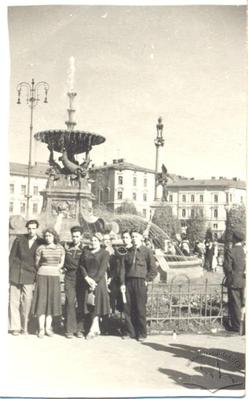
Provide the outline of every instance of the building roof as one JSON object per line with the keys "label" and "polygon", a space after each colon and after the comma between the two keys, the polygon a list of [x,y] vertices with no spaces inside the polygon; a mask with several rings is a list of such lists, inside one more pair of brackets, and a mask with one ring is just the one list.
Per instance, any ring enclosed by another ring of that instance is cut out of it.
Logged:
{"label": "building roof", "polygon": [[120,170],[127,170],[140,171],[146,173],[151,173],[155,174],[155,170],[140,166],[127,162],[123,159],[118,159],[120,160],[113,160],[113,163],[109,164],[105,163],[103,165],[99,166],[92,165],[91,168],[96,171],[99,170],[109,169]]}
{"label": "building roof", "polygon": [[246,189],[246,185],[245,181],[239,180],[236,178],[231,179],[225,178],[219,177],[221,178],[203,179],[181,179],[171,182],[168,183],[168,189],[173,188],[188,188],[186,187],[195,188],[205,188],[203,187],[215,189],[220,188],[224,189],[225,188],[229,189],[230,188],[242,189]]}
{"label": "building roof", "polygon": [[[31,168],[31,176],[34,177],[47,178],[48,176],[46,173],[47,169],[49,168],[49,164],[47,163],[35,162],[35,163]],[[10,162],[9,166],[10,175],[27,176],[28,174],[28,165],[19,163],[11,162]]]}

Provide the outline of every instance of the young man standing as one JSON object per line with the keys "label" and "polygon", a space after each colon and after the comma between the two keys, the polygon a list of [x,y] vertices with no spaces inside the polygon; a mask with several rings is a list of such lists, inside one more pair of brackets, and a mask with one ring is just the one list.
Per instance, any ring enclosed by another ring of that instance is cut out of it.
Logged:
{"label": "young man standing", "polygon": [[21,331],[24,334],[28,334],[28,325],[29,317],[33,295],[34,283],[36,274],[35,257],[36,249],[42,244],[42,240],[37,235],[37,231],[39,224],[37,220],[30,220],[26,223],[27,233],[17,237],[13,243],[10,253],[9,260],[9,281],[10,285],[9,290],[9,328],[13,335],[19,335]]}
{"label": "young man standing", "polygon": [[[81,256],[83,250],[82,241],[82,230],[80,226],[75,226],[71,228],[71,233],[72,241],[65,245],[65,260],[64,264],[65,276],[65,281],[64,279],[66,302],[65,301],[66,328],[66,332],[65,334],[67,338],[73,338],[74,334],[79,338],[83,338],[84,336],[82,331],[83,329],[83,322],[82,299],[82,283],[78,272],[79,260]],[[77,309],[75,308],[77,303]]]}
{"label": "young man standing", "polygon": [[121,287],[121,291],[126,293],[126,298],[127,302],[124,310],[128,337],[137,339],[142,342],[147,337],[146,320],[147,285],[148,281],[152,281],[157,275],[155,259],[151,250],[142,244],[142,236],[136,229],[131,235],[133,246],[129,248],[127,253],[124,257],[124,272],[122,276]]}
{"label": "young man standing", "polygon": [[232,239],[233,245],[231,249],[227,249],[225,259],[223,266],[224,272],[225,273],[228,290],[228,303],[230,322],[226,327],[229,330],[239,332],[240,330],[241,308],[245,306],[244,292],[245,288],[245,258],[246,258],[244,250],[242,243],[245,239],[244,234],[240,231],[234,229]]}

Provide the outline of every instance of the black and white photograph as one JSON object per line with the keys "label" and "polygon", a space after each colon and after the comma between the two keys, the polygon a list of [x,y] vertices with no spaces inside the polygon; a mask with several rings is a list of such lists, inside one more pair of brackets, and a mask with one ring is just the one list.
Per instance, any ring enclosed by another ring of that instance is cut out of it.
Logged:
{"label": "black and white photograph", "polygon": [[8,107],[7,130],[3,129],[1,149],[6,158],[1,168],[6,168],[7,184],[3,182],[2,193],[7,191],[5,207],[1,207],[8,224],[2,281],[4,331],[3,336],[4,366],[0,386],[0,397],[42,398],[195,397],[239,397],[245,395],[246,317],[246,173],[247,63],[246,2],[197,2],[165,1],[154,3],[92,3],[84,4],[48,3],[6,4],[4,16],[7,28],[7,49],[3,58],[7,61],[7,97],[1,96]]}

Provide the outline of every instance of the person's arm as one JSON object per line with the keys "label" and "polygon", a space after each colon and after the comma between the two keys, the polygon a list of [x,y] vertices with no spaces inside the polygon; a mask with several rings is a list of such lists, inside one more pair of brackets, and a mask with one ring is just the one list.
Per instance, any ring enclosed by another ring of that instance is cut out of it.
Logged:
{"label": "person's arm", "polygon": [[58,268],[61,272],[63,267],[64,266],[65,256],[65,251],[63,247],[61,245],[61,257],[59,265],[58,264]]}
{"label": "person's arm", "polygon": [[42,250],[42,246],[40,246],[36,249],[35,256],[35,266],[38,271],[39,265],[40,267],[41,254]]}
{"label": "person's arm", "polygon": [[99,261],[100,263],[98,270],[94,278],[94,281],[97,283],[102,279],[107,271],[109,263],[109,253],[106,251],[105,250],[101,257]]}
{"label": "person's arm", "polygon": [[230,248],[225,248],[224,261],[223,266],[223,270],[226,277],[232,273],[232,252]]}
{"label": "person's arm", "polygon": [[148,251],[147,258],[147,272],[146,281],[151,281],[156,277],[157,273],[157,269],[155,259],[153,254],[151,250],[149,249],[146,250]]}
{"label": "person's arm", "polygon": [[18,238],[16,238],[13,243],[10,251],[9,258],[9,265],[11,266],[13,262],[16,257],[18,246],[18,242],[19,242]]}
{"label": "person's arm", "polygon": [[97,284],[96,283],[90,276],[89,277],[87,271],[85,267],[85,260],[84,253],[82,253],[82,254],[79,261],[79,268],[84,279],[90,287],[90,288],[94,290]]}

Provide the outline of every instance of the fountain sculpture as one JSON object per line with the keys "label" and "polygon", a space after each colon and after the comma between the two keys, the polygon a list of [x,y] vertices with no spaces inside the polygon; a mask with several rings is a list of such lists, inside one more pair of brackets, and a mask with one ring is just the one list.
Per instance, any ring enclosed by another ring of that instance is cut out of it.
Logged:
{"label": "fountain sculpture", "polygon": [[[72,91],[67,93],[69,99],[68,118],[66,122],[67,129],[63,130],[48,130],[39,132],[34,135],[35,139],[47,144],[47,147],[50,152],[49,160],[48,179],[46,189],[40,192],[43,197],[43,204],[41,214],[42,221],[46,224],[55,224],[60,233],[62,239],[66,239],[68,234],[69,227],[74,224],[81,223],[82,219],[96,221],[92,213],[92,203],[94,196],[91,191],[91,185],[92,181],[89,175],[90,153],[92,146],[102,144],[105,140],[103,136],[88,132],[74,129],[76,125],[74,118],[75,109],[73,107],[73,103],[76,93]],[[85,158],[80,162],[76,157],[83,153]],[[59,153],[57,160],[55,158],[55,153]],[[63,229],[61,229],[62,220],[63,218]]]}

